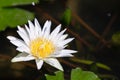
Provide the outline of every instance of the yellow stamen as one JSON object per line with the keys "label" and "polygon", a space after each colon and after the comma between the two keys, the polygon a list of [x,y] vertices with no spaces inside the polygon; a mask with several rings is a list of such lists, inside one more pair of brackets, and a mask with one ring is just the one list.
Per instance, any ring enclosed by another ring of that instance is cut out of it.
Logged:
{"label": "yellow stamen", "polygon": [[38,58],[43,58],[47,57],[54,52],[55,48],[53,44],[50,40],[39,38],[35,39],[30,42],[30,48],[32,55]]}

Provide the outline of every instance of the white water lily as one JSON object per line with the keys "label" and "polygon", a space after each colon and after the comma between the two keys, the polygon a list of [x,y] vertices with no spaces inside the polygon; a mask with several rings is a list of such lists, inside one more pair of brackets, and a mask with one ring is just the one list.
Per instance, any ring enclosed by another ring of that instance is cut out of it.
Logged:
{"label": "white water lily", "polygon": [[51,21],[46,21],[43,27],[43,29],[41,29],[41,27],[36,18],[34,21],[34,25],[31,21],[28,21],[29,27],[26,25],[25,24],[25,28],[21,28],[19,25],[18,28],[17,32],[22,39],[22,40],[17,38],[13,36],[9,36],[7,37],[10,41],[10,42],[16,46],[17,46],[17,47],[16,51],[17,50],[22,53],[19,54],[10,61],[14,62],[27,61],[31,60],[35,60],[37,65],[37,69],[41,69],[41,68],[43,64],[43,62],[45,62],[50,65],[58,69],[63,71],[63,69],[61,65],[57,59],[55,58],[60,57],[70,57],[74,56],[70,53],[76,53],[76,51],[74,50],[65,49],[65,48],[69,42],[70,42],[75,38],[67,38],[67,39],[65,38],[69,35],[63,33],[67,30],[65,29],[61,31],[60,32],[61,26],[62,25],[58,25],[51,33],[50,31],[51,25]]}

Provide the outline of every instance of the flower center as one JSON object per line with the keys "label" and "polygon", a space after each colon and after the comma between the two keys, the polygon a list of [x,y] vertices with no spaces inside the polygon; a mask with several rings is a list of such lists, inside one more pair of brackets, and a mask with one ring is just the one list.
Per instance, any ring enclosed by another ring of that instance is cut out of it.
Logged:
{"label": "flower center", "polygon": [[43,58],[47,57],[55,51],[55,48],[53,44],[50,40],[39,38],[37,38],[33,40],[30,42],[30,48],[32,55],[38,58]]}

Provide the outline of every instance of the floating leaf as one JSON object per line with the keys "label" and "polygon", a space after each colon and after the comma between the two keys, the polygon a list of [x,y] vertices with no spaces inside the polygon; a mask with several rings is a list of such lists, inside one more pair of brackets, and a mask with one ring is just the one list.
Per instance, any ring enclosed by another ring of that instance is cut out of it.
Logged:
{"label": "floating leaf", "polygon": [[9,26],[10,27],[16,27],[16,25],[24,24],[25,23],[30,19],[30,20],[34,18],[34,15],[31,13],[25,10],[14,8],[12,9],[0,9],[0,13],[1,11],[0,16],[0,30],[4,30],[5,28]]}
{"label": "floating leaf", "polygon": [[47,80],[64,80],[64,76],[62,71],[57,71],[55,74],[55,76],[49,75],[46,74],[46,76]]}
{"label": "floating leaf", "polygon": [[38,3],[39,0],[6,0],[8,1],[4,0],[0,0],[0,7],[5,7],[12,6],[23,5],[28,4],[32,4],[32,2],[37,3]]}
{"label": "floating leaf", "polygon": [[4,30],[8,27],[14,28],[15,27],[18,25],[20,25],[25,24],[28,20],[32,20],[34,18],[34,14],[33,13],[22,9],[16,8],[12,8],[11,6],[23,5],[28,4],[32,4],[32,2],[36,3],[39,1],[37,0],[6,0],[8,1],[4,0],[0,0],[0,25],[1,23],[0,27],[0,31],[3,30]]}
{"label": "floating leaf", "polygon": [[[74,69],[73,69],[71,73],[71,80],[100,80],[97,75],[92,72],[88,71],[83,71],[82,69],[78,68]],[[62,71],[57,71],[59,72],[56,72],[54,76],[52,75],[46,75],[46,79],[49,80],[64,80],[64,76]]]}
{"label": "floating leaf", "polygon": [[70,9],[66,9],[62,17],[62,20],[61,20],[64,25],[69,25],[71,20],[71,10]]}
{"label": "floating leaf", "polygon": [[74,69],[73,68],[71,75],[71,80],[100,80],[97,75],[96,76],[93,72],[87,71],[83,71],[82,69],[78,68]]}

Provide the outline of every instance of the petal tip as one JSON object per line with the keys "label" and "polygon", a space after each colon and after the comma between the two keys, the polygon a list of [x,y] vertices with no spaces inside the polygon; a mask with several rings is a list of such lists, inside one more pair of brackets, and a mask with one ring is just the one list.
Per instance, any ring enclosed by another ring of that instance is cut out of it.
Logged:
{"label": "petal tip", "polygon": [[7,36],[7,39],[11,40],[15,40],[15,37],[11,36]]}
{"label": "petal tip", "polygon": [[10,40],[10,36],[5,37]]}
{"label": "petal tip", "polygon": [[64,69],[62,68],[58,70],[64,71]]}
{"label": "petal tip", "polygon": [[35,18],[34,21],[35,23],[38,22],[37,18]]}
{"label": "petal tip", "polygon": [[36,62],[37,66],[36,64],[38,70],[40,70],[41,69],[43,64],[43,60],[38,60],[37,58]]}
{"label": "petal tip", "polygon": [[16,62],[15,58],[14,58],[10,61],[12,62]]}

